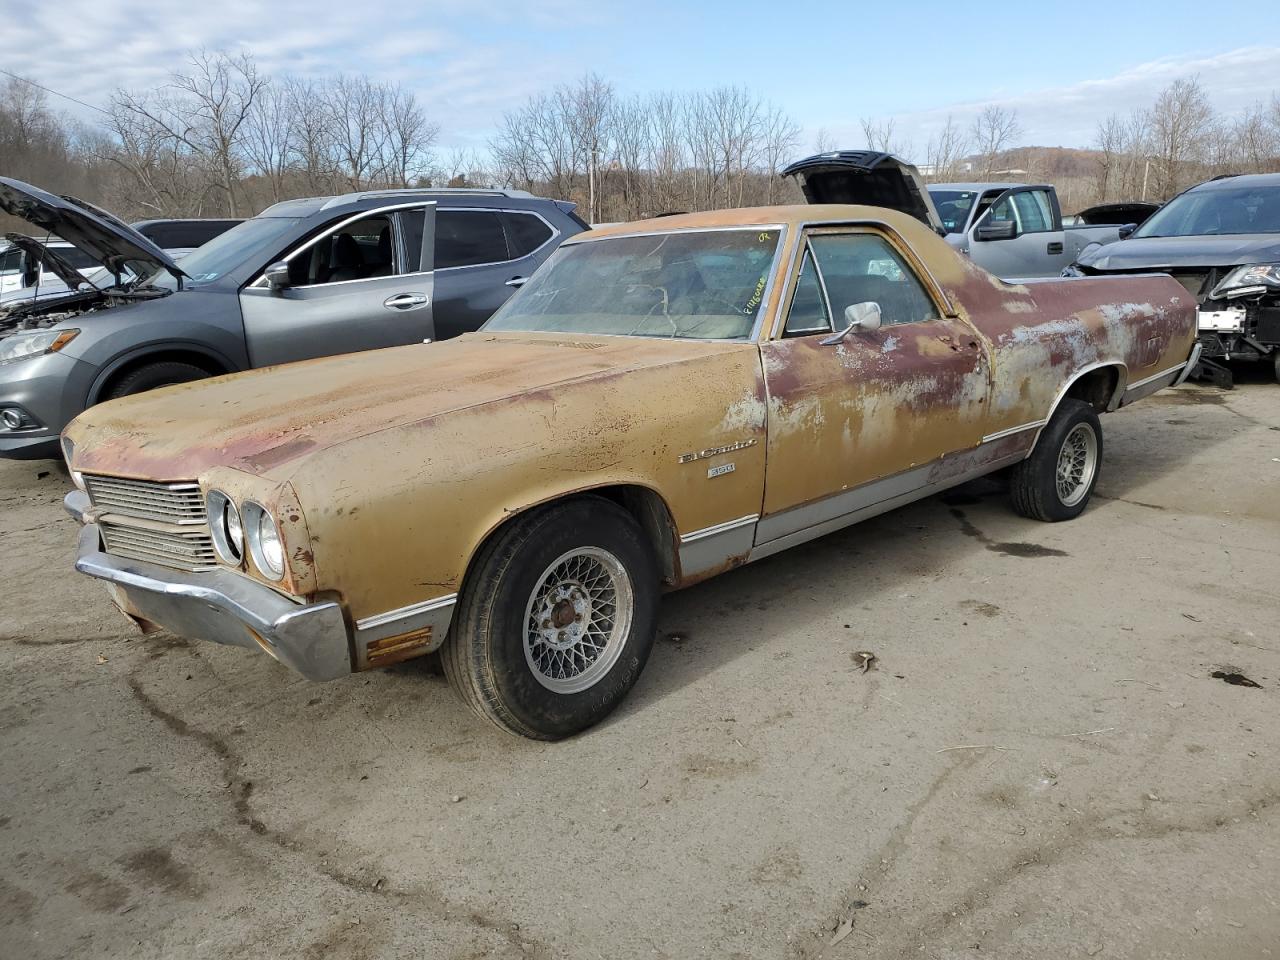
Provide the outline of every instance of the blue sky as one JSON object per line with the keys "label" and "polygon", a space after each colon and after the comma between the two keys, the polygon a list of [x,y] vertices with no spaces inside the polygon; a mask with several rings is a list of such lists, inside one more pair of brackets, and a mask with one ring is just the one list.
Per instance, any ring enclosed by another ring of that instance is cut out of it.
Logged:
{"label": "blue sky", "polygon": [[1014,2],[885,4],[611,0],[330,2],[326,0],[232,0],[176,6],[120,0],[30,5],[0,0],[5,28],[0,34],[0,65],[91,103],[105,104],[113,86],[157,87],[194,46],[250,50],[267,69],[317,75],[346,69],[400,82],[415,92],[442,127],[441,146],[483,146],[503,112],[539,90],[595,70],[624,93],[743,84],[782,107],[803,126],[805,148],[822,128],[841,145],[858,146],[860,117],[895,118],[901,136],[919,148],[950,113],[963,122],[991,101],[1018,109],[1026,143],[1087,145],[1101,116],[1147,105],[1159,88],[1181,75],[1198,74],[1219,109],[1232,114],[1280,89],[1280,40],[1257,2],[1062,4],[1055,9]]}

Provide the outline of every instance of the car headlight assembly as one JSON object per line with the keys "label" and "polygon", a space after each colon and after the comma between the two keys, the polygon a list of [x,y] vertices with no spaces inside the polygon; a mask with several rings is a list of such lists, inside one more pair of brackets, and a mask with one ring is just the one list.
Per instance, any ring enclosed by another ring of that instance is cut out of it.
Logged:
{"label": "car headlight assembly", "polygon": [[41,330],[19,332],[0,339],[0,363],[12,362],[61,350],[81,332],[77,329],[47,329]]}
{"label": "car headlight assembly", "polygon": [[283,578],[285,570],[284,546],[275,519],[265,507],[253,501],[249,501],[244,504],[244,525],[249,549],[255,565],[264,576],[277,581]]}
{"label": "car headlight assembly", "polygon": [[240,564],[244,555],[244,528],[238,508],[227,494],[215,489],[210,491],[206,498],[206,511],[215,552],[222,562],[236,566]]}
{"label": "car headlight assembly", "polygon": [[1210,299],[1228,299],[1268,293],[1280,293],[1280,263],[1244,265],[1232,270],[1216,285],[1209,295]]}

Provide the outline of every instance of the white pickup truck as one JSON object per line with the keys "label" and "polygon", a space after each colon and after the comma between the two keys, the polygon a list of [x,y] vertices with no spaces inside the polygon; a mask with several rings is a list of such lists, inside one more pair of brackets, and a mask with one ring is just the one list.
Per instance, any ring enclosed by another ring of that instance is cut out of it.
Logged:
{"label": "white pickup truck", "polygon": [[810,203],[857,203],[892,207],[911,214],[941,233],[949,244],[1001,279],[1056,277],[1090,244],[1107,243],[1120,239],[1122,225],[1064,226],[1055,187],[1044,184],[1000,183],[943,183],[926,185],[915,167],[892,155],[871,151],[834,151],[813,156],[787,166],[781,174],[796,177]]}

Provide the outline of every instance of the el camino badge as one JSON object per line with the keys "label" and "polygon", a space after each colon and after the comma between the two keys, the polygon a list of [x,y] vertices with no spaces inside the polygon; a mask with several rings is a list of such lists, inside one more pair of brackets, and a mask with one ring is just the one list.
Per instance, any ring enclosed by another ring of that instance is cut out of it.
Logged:
{"label": "el camino badge", "polygon": [[678,457],[678,463],[683,464],[711,458],[719,455],[747,448],[756,444],[758,439],[752,438],[721,446],[705,449],[695,452],[683,454]]}

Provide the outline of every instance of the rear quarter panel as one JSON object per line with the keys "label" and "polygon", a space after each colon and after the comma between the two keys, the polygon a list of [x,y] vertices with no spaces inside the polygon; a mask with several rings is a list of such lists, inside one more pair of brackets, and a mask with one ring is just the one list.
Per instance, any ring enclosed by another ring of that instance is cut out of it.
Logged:
{"label": "rear quarter panel", "polygon": [[1195,340],[1195,301],[1178,282],[1165,275],[1044,280],[1007,284],[973,265],[962,262],[960,272],[947,287],[958,310],[988,339],[992,359],[991,434],[1047,419],[1066,388],[1083,373],[1102,365],[1113,365],[1118,371],[1117,391],[1121,396],[1126,386],[1185,362]]}

